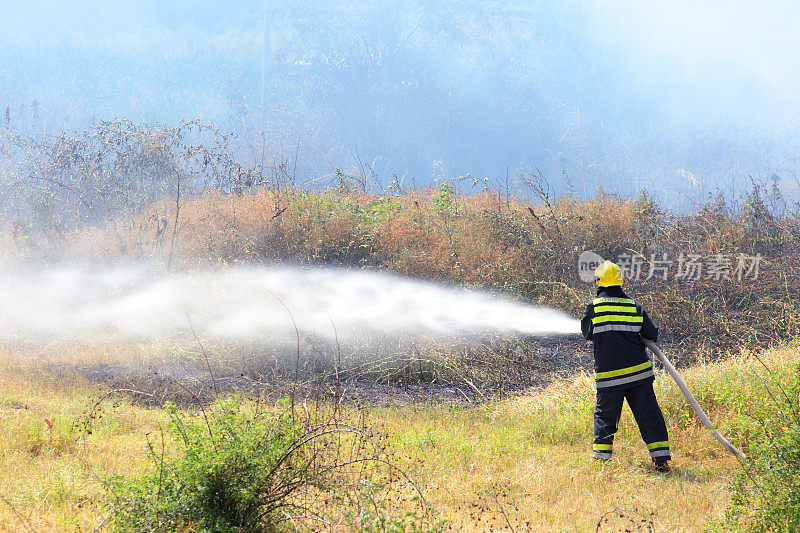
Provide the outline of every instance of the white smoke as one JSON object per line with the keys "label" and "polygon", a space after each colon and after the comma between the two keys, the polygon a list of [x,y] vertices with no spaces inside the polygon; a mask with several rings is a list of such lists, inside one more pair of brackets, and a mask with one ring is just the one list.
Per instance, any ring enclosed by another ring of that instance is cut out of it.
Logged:
{"label": "white smoke", "polygon": [[0,274],[0,337],[18,339],[127,337],[153,339],[195,331],[198,335],[225,340],[259,341],[269,338],[293,338],[296,326],[301,333],[331,338],[336,334],[344,340],[356,332],[371,331],[387,336],[420,332],[449,337],[488,333],[511,333],[527,335],[578,333],[578,321],[561,312],[542,307],[535,307],[487,292],[468,291],[362,270],[274,268],[238,268],[175,274],[157,274],[146,269],[134,268],[99,271],[73,268],[54,271],[6,272]]}

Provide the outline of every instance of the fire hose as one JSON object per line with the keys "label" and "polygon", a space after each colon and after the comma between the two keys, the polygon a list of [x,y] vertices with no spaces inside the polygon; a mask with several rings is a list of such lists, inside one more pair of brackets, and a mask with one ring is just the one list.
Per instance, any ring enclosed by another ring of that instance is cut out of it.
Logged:
{"label": "fire hose", "polygon": [[726,450],[742,461],[746,459],[746,455],[727,440],[714,426],[677,372],[674,367],[655,343],[648,339],[642,338],[643,341],[653,354],[655,354],[675,381],[702,423],[706,428]]}

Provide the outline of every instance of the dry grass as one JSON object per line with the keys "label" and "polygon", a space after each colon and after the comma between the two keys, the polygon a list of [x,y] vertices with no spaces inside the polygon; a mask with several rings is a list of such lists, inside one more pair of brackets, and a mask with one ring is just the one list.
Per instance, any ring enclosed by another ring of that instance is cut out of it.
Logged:
{"label": "dry grass", "polygon": [[[49,371],[40,363],[27,363],[4,357],[4,371],[0,381],[0,467],[0,493],[7,501],[0,511],[0,526],[7,531],[23,531],[22,515],[31,528],[37,531],[91,530],[99,523],[106,512],[101,497],[101,479],[112,473],[128,474],[137,471],[145,462],[144,449],[147,432],[155,430],[160,413],[122,401],[118,403],[93,424],[91,436],[82,425],[93,399],[105,392],[105,387],[92,386],[77,376]],[[46,419],[53,424],[49,429]]]}
{"label": "dry grass", "polygon": [[[663,374],[657,381],[657,391],[668,422],[676,472],[665,476],[650,471],[646,452],[626,407],[613,461],[600,465],[590,460],[593,384],[587,375],[550,386],[546,390],[472,408],[412,405],[372,409],[368,415],[374,425],[388,431],[391,448],[424,488],[426,495],[453,530],[493,531],[513,528],[517,531],[593,531],[602,514],[619,507],[635,519],[653,523],[656,531],[701,531],[710,519],[720,517],[728,502],[727,486],[736,464],[694,420],[675,385]],[[113,473],[135,474],[145,467],[146,434],[157,434],[161,411],[136,405],[127,400],[104,403],[106,411],[93,424],[89,435],[81,424],[94,400],[107,390],[61,371],[55,375],[43,362],[5,355],[0,387],[0,493],[12,506],[0,505],[0,527],[12,532],[22,530],[20,513],[36,531],[91,531],[106,515],[100,480]],[[711,416],[735,443],[746,446],[747,427],[742,416],[766,394],[756,372],[763,377],[765,369],[745,352],[741,356],[686,371],[687,381]],[[796,346],[767,351],[762,358],[774,372],[787,373],[800,356]],[[626,521],[615,514],[607,518],[607,530],[614,530]]]}
{"label": "dry grass", "polygon": [[[632,253],[646,261],[668,255],[674,262],[680,254],[761,254],[764,258],[757,280],[651,280],[629,283],[632,292],[662,327],[662,340],[689,363],[697,353],[736,351],[742,346],[765,347],[800,334],[800,205],[769,183],[756,181],[747,189],[699,199],[694,213],[674,213],[643,189],[635,200],[600,191],[581,199],[570,193],[556,195],[543,174],[523,171],[502,181],[471,180],[469,175],[425,188],[402,189],[395,183],[380,191],[367,191],[366,178],[336,172],[336,184],[298,188],[285,165],[247,167],[237,162],[229,134],[193,121],[174,127],[150,127],[121,118],[92,125],[74,135],[48,139],[3,136],[0,143],[20,163],[5,170],[14,187],[5,191],[0,236],[0,261],[39,260],[46,264],[101,259],[116,262],[143,261],[175,269],[253,263],[331,264],[387,270],[420,278],[506,291],[524,299],[579,313],[593,289],[577,279],[576,259],[582,250],[594,250],[609,259]],[[565,177],[559,177],[557,189],[564,190]]]}
{"label": "dry grass", "polygon": [[[429,497],[456,530],[492,530],[507,529],[543,531],[568,530],[593,531],[603,514],[619,507],[635,518],[653,523],[656,531],[702,531],[711,519],[720,518],[728,503],[728,483],[737,464],[699,424],[673,382],[663,373],[657,381],[657,392],[667,420],[674,457],[674,472],[666,476],[651,472],[649,458],[629,410],[625,407],[620,432],[615,440],[615,458],[602,465],[590,460],[594,388],[591,379],[585,376],[551,386],[542,392],[467,410],[439,408],[384,410],[374,414],[390,429],[400,452],[424,461],[425,466],[419,477],[425,481]],[[746,445],[747,433],[742,417],[754,403],[765,400],[766,392],[755,372],[763,376],[766,370],[753,357],[743,356],[686,371],[689,386],[724,433],[738,443]],[[777,373],[788,373],[800,354],[796,347],[768,351],[762,359]],[[617,517],[617,525],[628,523]]]}
{"label": "dry grass", "polygon": [[[755,192],[735,209],[717,198],[690,215],[672,215],[644,192],[638,199],[621,198],[601,191],[589,198],[550,198],[543,192],[535,203],[491,189],[471,195],[458,194],[454,185],[443,184],[439,187],[382,194],[343,190],[263,189],[237,196],[211,191],[185,199],[181,205],[174,267],[188,269],[244,263],[332,265],[378,269],[429,280],[500,290],[578,315],[594,289],[577,278],[577,257],[583,250],[593,250],[611,259],[627,253],[676,260],[682,254],[763,254],[757,280],[675,280],[676,263],[669,281],[651,279],[631,280],[625,284],[662,328],[662,342],[669,344],[674,354],[691,362],[697,353],[736,351],[742,346],[764,347],[800,334],[800,214],[789,211],[774,213]],[[69,236],[65,248],[76,257],[115,261],[134,259],[165,263],[171,246],[175,201],[166,200],[151,205],[136,216],[119,218],[101,228],[85,229]],[[11,247],[15,254],[26,256],[25,247]]]}
{"label": "dry grass", "polygon": [[[766,257],[757,281],[640,282],[627,284],[661,327],[671,356],[689,362],[701,354],[737,352],[740,347],[763,348],[800,335],[800,212],[764,185],[754,183],[735,203],[712,197],[693,214],[672,214],[644,191],[635,201],[598,191],[592,198],[552,197],[542,176],[519,176],[519,194],[491,184],[477,194],[461,194],[459,180],[429,188],[373,193],[356,190],[353,179],[343,175],[338,187],[311,190],[288,187],[279,180],[253,181],[249,170],[236,165],[201,166],[210,186],[185,192],[176,221],[174,155],[186,163],[209,160],[202,148],[180,156],[179,129],[147,131],[126,121],[96,125],[74,141],[58,141],[37,161],[30,179],[53,172],[75,179],[84,194],[33,181],[32,196],[8,212],[0,232],[1,260],[148,262],[167,266],[177,222],[176,254],[170,268],[188,269],[244,263],[332,264],[386,270],[425,279],[502,290],[526,299],[578,314],[594,289],[577,280],[575,265],[578,253],[590,249],[612,258],[622,253],[663,254],[760,253]],[[602,466],[588,461],[593,390],[589,379],[580,377],[538,393],[468,409],[410,406],[372,411],[375,423],[387,426],[398,451],[425,464],[417,476],[426,483],[431,498],[455,529],[564,529],[592,530],[604,512],[619,507],[665,531],[698,530],[708,518],[718,516],[727,503],[727,484],[734,464],[696,423],[676,389],[663,377],[657,383],[677,456],[674,476],[655,476],[646,469],[647,455],[626,412],[614,460]],[[50,345],[44,348],[24,345],[0,356],[0,494],[12,505],[0,504],[0,524],[9,530],[21,529],[20,512],[39,530],[91,529],[104,518],[99,479],[112,473],[134,473],[145,465],[145,434],[156,427],[160,412],[122,401],[88,435],[78,425],[92,401],[107,389],[76,376],[69,367],[124,363],[140,367],[174,356],[167,347]],[[703,365],[688,371],[690,387],[732,440],[745,443],[749,434],[743,415],[766,394],[754,371],[764,370],[744,352],[715,365]],[[100,154],[121,154],[131,173],[96,173],[92,161]],[[768,352],[769,363],[778,366],[798,357],[794,347]],[[126,190],[127,176],[148,182],[143,190]],[[223,142],[220,162],[231,163]]]}

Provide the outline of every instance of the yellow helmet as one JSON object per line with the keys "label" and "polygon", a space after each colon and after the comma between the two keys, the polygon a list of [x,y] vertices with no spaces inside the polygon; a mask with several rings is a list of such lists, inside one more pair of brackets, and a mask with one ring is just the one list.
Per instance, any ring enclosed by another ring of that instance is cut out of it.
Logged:
{"label": "yellow helmet", "polygon": [[600,287],[621,286],[623,282],[622,273],[618,265],[606,259],[595,271],[595,282]]}

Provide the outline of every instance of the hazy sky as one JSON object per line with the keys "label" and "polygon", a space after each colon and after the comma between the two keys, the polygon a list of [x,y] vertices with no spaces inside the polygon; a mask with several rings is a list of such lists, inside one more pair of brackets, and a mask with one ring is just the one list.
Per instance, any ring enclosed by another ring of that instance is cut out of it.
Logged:
{"label": "hazy sky", "polygon": [[785,1],[696,1],[676,0],[669,2],[606,1],[593,5],[594,35],[599,44],[599,61],[605,60],[633,90],[641,91],[644,99],[683,120],[699,115],[705,118],[728,118],[768,126],[776,119],[797,121],[800,93],[800,3]]}
{"label": "hazy sky", "polygon": [[746,181],[749,174],[761,180],[776,175],[783,190],[795,195],[800,189],[795,158],[800,130],[800,3],[785,1],[685,1],[656,2],[615,0],[516,2],[348,2],[331,9],[323,2],[272,2],[270,107],[281,115],[267,126],[252,117],[259,116],[264,2],[259,1],[123,0],[110,1],[8,0],[0,1],[0,105],[12,107],[13,122],[21,129],[54,132],[114,115],[150,122],[197,118],[240,129],[254,139],[257,128],[286,128],[310,175],[353,164],[352,154],[383,165],[380,171],[413,177],[417,182],[465,174],[499,176],[523,166],[540,166],[551,176],[566,172],[580,193],[606,182],[627,193],[649,184],[670,198],[669,187],[696,185],[700,193]]}

